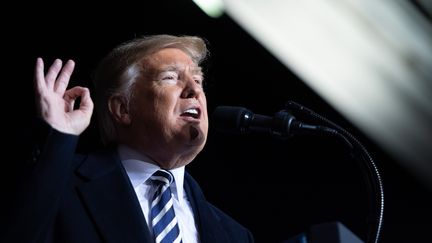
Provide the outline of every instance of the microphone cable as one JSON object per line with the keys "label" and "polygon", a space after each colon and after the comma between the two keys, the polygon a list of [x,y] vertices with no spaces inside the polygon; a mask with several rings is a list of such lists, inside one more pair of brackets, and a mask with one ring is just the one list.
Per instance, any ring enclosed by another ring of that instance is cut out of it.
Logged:
{"label": "microphone cable", "polygon": [[[368,228],[367,238],[366,242],[371,243],[378,243],[382,229],[384,212],[384,192],[382,179],[379,170],[372,157],[363,144],[359,141],[350,133],[340,126],[333,122],[310,109],[293,101],[288,101],[285,106],[287,110],[295,111],[299,112],[308,117],[316,120],[322,122],[336,131],[331,133],[333,135],[340,136],[347,144],[353,152],[352,155],[356,160],[360,159],[366,163],[360,163],[361,167],[365,171],[367,176],[366,181],[369,190],[374,197],[374,200],[369,200],[370,204],[370,210],[373,212],[371,216],[373,216],[367,220],[372,222],[371,227]],[[354,149],[358,147],[358,151]]]}

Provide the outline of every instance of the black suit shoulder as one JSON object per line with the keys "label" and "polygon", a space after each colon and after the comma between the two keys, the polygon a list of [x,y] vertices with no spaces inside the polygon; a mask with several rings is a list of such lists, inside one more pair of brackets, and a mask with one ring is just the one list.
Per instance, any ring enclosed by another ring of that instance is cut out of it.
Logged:
{"label": "black suit shoulder", "polygon": [[214,213],[217,214],[220,219],[221,223],[222,222],[221,226],[222,225],[226,231],[230,232],[231,236],[235,231],[237,235],[238,234],[241,239],[245,239],[244,243],[245,242],[254,242],[252,233],[249,230],[239,223],[234,219],[212,204],[208,203],[209,206]]}
{"label": "black suit shoulder", "polygon": [[194,214],[199,217],[200,237],[206,239],[201,242],[218,242],[249,243],[254,242],[253,236],[251,232],[237,221],[215,206],[206,200],[203,193],[198,184],[189,173],[185,173],[185,190],[191,198],[189,198],[194,209]]}

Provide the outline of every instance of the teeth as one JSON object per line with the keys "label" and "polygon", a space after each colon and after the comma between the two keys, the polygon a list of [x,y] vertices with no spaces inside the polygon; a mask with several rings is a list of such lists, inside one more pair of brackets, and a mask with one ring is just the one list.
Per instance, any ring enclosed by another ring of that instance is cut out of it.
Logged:
{"label": "teeth", "polygon": [[198,113],[197,109],[193,108],[190,108],[186,110],[185,109],[184,113],[197,114],[198,114]]}

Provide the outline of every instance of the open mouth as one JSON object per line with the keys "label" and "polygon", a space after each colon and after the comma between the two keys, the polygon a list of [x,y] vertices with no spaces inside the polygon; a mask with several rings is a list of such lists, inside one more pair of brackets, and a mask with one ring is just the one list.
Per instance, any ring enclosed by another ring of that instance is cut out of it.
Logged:
{"label": "open mouth", "polygon": [[198,119],[200,116],[200,109],[198,108],[189,108],[182,112],[181,116],[186,117],[191,117],[195,119]]}

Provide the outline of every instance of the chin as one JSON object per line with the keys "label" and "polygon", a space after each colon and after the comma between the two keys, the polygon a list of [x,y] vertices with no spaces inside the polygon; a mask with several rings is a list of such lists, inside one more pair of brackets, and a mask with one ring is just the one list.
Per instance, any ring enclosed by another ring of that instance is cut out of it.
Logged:
{"label": "chin", "polygon": [[203,148],[206,141],[207,136],[206,132],[205,134],[201,127],[191,126],[189,127],[188,136],[188,144],[194,146],[199,146],[202,150],[202,146]]}
{"label": "chin", "polygon": [[202,150],[206,142],[206,137],[202,135],[199,136],[193,139],[189,139],[187,143],[187,144],[189,147],[193,147],[198,150]]}

